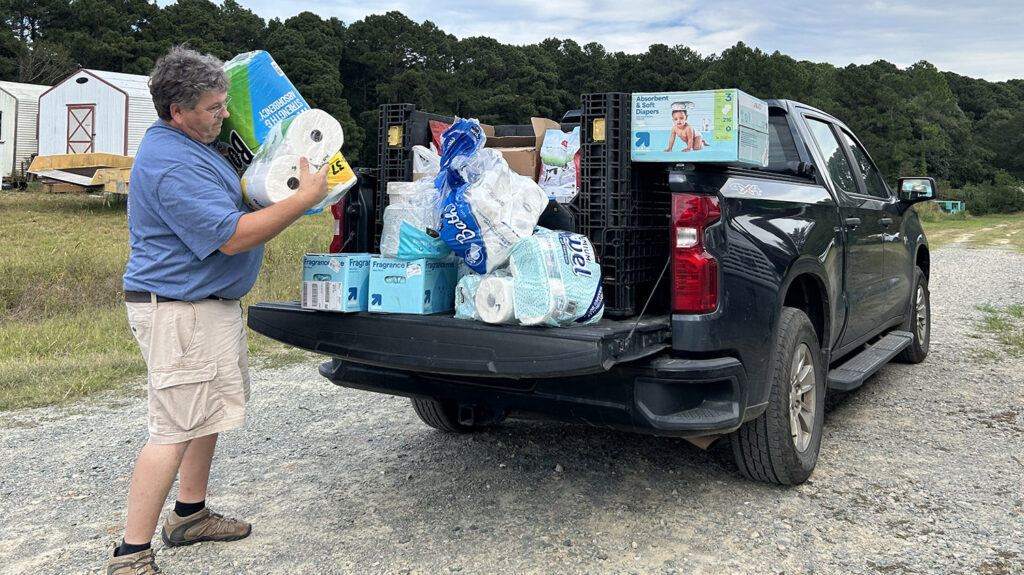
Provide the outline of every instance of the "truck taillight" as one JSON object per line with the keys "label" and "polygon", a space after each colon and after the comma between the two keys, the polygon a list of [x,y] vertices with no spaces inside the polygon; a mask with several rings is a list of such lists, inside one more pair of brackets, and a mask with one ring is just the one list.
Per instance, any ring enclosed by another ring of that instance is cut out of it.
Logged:
{"label": "truck taillight", "polygon": [[672,195],[672,308],[674,313],[695,314],[710,313],[716,309],[718,301],[718,262],[704,247],[704,232],[706,228],[720,219],[721,212],[717,195],[685,194]]}

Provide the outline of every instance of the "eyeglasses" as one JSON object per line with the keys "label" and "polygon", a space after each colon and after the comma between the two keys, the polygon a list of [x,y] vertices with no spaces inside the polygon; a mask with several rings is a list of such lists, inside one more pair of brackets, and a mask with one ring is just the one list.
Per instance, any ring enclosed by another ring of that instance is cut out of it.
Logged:
{"label": "eyeglasses", "polygon": [[229,105],[232,97],[228,96],[223,103],[219,103],[205,110],[212,115],[216,119],[221,119],[227,110]]}

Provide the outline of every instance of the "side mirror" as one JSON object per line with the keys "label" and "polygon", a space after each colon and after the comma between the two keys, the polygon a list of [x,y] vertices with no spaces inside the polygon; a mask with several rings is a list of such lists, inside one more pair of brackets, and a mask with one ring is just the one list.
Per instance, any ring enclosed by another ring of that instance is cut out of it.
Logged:
{"label": "side mirror", "polygon": [[912,178],[899,178],[897,183],[898,187],[898,196],[901,201],[913,203],[928,200],[936,199],[937,195],[937,188],[934,179],[929,177],[914,177]]}

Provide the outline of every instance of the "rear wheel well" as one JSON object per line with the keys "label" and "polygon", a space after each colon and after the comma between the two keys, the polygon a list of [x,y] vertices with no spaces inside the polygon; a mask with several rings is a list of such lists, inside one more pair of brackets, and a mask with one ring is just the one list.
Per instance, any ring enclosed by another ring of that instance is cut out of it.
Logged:
{"label": "rear wheel well", "polygon": [[810,274],[802,274],[791,282],[785,296],[783,307],[790,307],[802,310],[810,320],[815,331],[822,349],[826,349],[828,344],[826,340],[828,331],[826,308],[826,298],[824,294],[824,287],[819,280]]}

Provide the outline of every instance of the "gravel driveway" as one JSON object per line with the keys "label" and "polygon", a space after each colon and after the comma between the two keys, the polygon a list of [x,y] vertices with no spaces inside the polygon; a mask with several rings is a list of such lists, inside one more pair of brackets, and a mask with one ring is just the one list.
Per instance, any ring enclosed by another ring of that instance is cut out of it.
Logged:
{"label": "gravel driveway", "polygon": [[[932,351],[923,365],[889,365],[827,414],[821,456],[810,482],[788,489],[741,480],[725,448],[702,451],[682,440],[657,438],[542,421],[510,421],[485,433],[453,437],[421,425],[406,399],[337,388],[315,373],[319,358],[284,369],[252,369],[253,393],[248,426],[222,435],[211,481],[211,506],[254,522],[253,536],[238,542],[170,550],[155,542],[159,561],[166,573],[369,574],[586,573],[596,574],[785,573],[967,573],[1024,574],[1024,358],[978,361],[978,349],[999,350],[993,341],[977,335],[978,305],[1024,303],[1024,257],[998,249],[968,250],[955,243],[932,253]],[[66,407],[0,413],[0,573],[58,574],[99,572],[112,546],[122,535],[127,484],[135,457],[146,439],[144,400],[111,393]]]}

